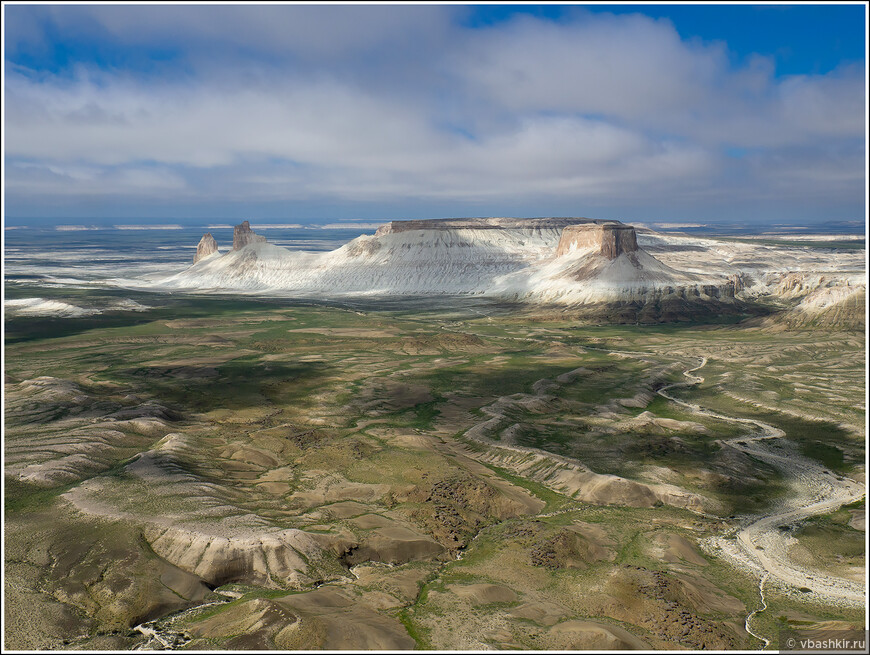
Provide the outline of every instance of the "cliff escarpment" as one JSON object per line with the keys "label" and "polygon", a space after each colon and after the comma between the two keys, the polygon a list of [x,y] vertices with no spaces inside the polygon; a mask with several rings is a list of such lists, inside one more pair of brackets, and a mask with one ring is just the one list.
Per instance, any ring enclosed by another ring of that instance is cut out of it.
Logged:
{"label": "cliff escarpment", "polygon": [[601,223],[569,225],[563,229],[556,251],[557,258],[575,250],[596,249],[598,253],[610,260],[616,259],[620,254],[636,252],[638,248],[636,233],[633,226],[615,223]]}
{"label": "cliff escarpment", "polygon": [[[661,287],[672,289],[700,283],[716,288],[719,280],[708,280],[667,267],[639,246],[634,228],[618,221],[575,217],[549,218],[478,218],[395,221],[381,226],[374,235],[363,235],[329,253],[309,253],[290,251],[266,243],[263,237],[254,233],[247,221],[235,227],[233,250],[225,255],[200,261],[190,270],[166,281],[175,286],[285,293],[295,295],[339,296],[352,295],[473,295],[498,297],[525,302],[552,302],[570,304],[641,298]],[[710,293],[709,297],[731,295]]]}
{"label": "cliff escarpment", "polygon": [[[330,252],[291,251],[268,243],[245,222],[235,227],[233,251],[219,255],[209,234],[203,237],[194,266],[157,283],[160,287],[207,291],[233,291],[299,297],[481,296],[515,302],[583,308],[624,321],[643,315],[651,320],[694,319],[702,314],[754,313],[753,304],[776,304],[780,298],[794,305],[815,288],[806,276],[819,267],[819,255],[809,250],[790,250],[681,235],[660,234],[615,221],[579,217],[547,218],[463,218],[393,221]],[[858,303],[835,304],[842,294],[865,286],[850,270],[826,280],[822,290],[801,307],[800,319],[824,311],[823,321],[840,324]]]}

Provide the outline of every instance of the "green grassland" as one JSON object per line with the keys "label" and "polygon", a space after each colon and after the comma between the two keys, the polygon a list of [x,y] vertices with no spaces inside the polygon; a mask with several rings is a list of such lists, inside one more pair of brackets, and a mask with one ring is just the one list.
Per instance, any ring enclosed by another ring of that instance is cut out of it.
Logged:
{"label": "green grassland", "polygon": [[[594,327],[566,317],[477,302],[331,305],[272,299],[122,294],[152,308],[68,319],[11,318],[6,321],[6,494],[8,552],[16,553],[9,572],[47,565],[49,573],[34,580],[21,573],[21,588],[40,597],[39,629],[13,643],[59,648],[73,624],[91,636],[81,645],[132,644],[139,638],[124,631],[140,620],[177,612],[214,596],[150,549],[145,527],[167,520],[199,530],[233,525],[290,528],[365,545],[386,525],[414,531],[443,548],[443,555],[401,562],[353,582],[337,549],[311,565],[316,581],[336,586],[427,648],[571,648],[573,642],[552,625],[575,618],[627,629],[654,647],[756,647],[740,626],[758,600],[753,578],[701,553],[699,542],[726,529],[728,515],[760,512],[788,490],[775,469],[721,447],[744,429],[728,421],[700,416],[656,394],[706,357],[702,384],[672,389],[674,395],[724,414],[763,420],[783,429],[804,454],[843,476],[857,473],[864,458],[863,336],[852,333],[768,332],[735,324]],[[474,462],[491,444],[536,449],[578,460],[591,470],[649,483],[667,482],[711,500],[721,518],[667,506],[588,505],[492,462]],[[337,639],[339,618],[287,596],[311,591],[279,583],[277,589],[243,583],[246,596],[189,617],[189,626],[202,625],[223,612],[295,611],[316,639]],[[856,531],[838,514],[809,521],[795,533],[801,545],[825,566],[864,564]],[[787,597],[775,598],[777,614],[852,621],[855,612],[802,605]],[[101,302],[119,293],[15,288],[9,293]],[[230,637],[205,632],[187,646],[232,646]],[[77,530],[92,531],[81,563],[69,552]],[[46,563],[22,555],[31,543],[44,544]],[[262,644],[297,643],[277,627]],[[104,513],[83,519],[68,499]],[[130,565],[136,580],[124,587],[115,578]],[[489,600],[474,584],[507,588]],[[772,632],[778,621],[770,611],[760,624]],[[696,617],[682,635],[680,611]],[[167,434],[177,434],[174,449],[165,450]],[[471,436],[482,424],[486,443]]]}

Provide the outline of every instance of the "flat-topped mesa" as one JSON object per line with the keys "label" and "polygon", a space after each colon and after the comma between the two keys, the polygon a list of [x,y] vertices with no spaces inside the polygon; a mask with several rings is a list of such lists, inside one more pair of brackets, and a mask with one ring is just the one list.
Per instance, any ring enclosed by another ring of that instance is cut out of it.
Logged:
{"label": "flat-topped mesa", "polygon": [[563,229],[559,243],[556,250],[557,257],[579,249],[599,248],[599,253],[610,260],[616,259],[622,252],[630,253],[638,250],[635,227],[616,222],[610,223],[568,225]]}
{"label": "flat-topped mesa", "polygon": [[396,221],[390,222],[379,227],[374,235],[378,236],[414,230],[492,229],[562,229],[568,226],[580,224],[606,224],[614,221],[575,217],[512,218],[508,217],[488,217],[486,218],[454,218]]}
{"label": "flat-topped mesa", "polygon": [[252,243],[257,243],[266,242],[266,238],[253,232],[250,227],[249,221],[245,220],[241,224],[234,226],[233,243],[233,251],[239,250]]}
{"label": "flat-topped mesa", "polygon": [[197,247],[197,250],[193,260],[194,264],[200,260],[218,251],[218,245],[215,239],[210,233],[206,233],[201,239]]}

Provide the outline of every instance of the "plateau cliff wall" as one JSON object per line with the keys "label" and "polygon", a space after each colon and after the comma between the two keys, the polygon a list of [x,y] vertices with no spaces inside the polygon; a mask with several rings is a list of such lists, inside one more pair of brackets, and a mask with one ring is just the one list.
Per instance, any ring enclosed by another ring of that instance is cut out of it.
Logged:
{"label": "plateau cliff wall", "polygon": [[636,252],[638,248],[635,227],[613,222],[611,223],[583,224],[569,225],[564,228],[556,251],[556,257],[561,256],[575,250],[597,248],[600,254],[610,260],[616,259],[620,254]]}

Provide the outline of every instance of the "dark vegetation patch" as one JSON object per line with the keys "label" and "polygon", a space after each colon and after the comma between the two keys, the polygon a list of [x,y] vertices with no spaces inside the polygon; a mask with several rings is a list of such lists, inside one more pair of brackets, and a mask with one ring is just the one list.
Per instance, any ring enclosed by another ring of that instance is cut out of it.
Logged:
{"label": "dark vegetation patch", "polygon": [[427,374],[424,379],[434,394],[461,390],[471,395],[485,397],[511,395],[517,393],[532,393],[532,384],[540,379],[555,376],[563,373],[567,370],[565,365],[549,365],[533,360],[526,362],[512,362],[498,367],[488,366],[484,360],[446,369],[437,369]]}
{"label": "dark vegetation patch", "polygon": [[771,310],[766,306],[758,303],[743,301],[735,301],[728,304],[681,298],[666,298],[660,300],[611,303],[597,303],[584,306],[579,309],[564,310],[565,314],[593,325],[647,325],[670,324],[681,327],[694,327],[708,325],[732,325],[751,317],[768,315]]}
{"label": "dark vegetation patch", "polygon": [[679,392],[680,396],[692,402],[724,412],[745,418],[757,419],[774,426],[784,431],[787,439],[798,444],[803,454],[836,471],[847,472],[852,469],[853,465],[864,460],[863,443],[856,443],[847,430],[834,423],[826,421],[816,421],[759,408],[746,403],[738,405],[730,404],[724,405],[720,396],[711,389],[688,388]]}
{"label": "dark vegetation patch", "polygon": [[760,461],[756,460],[759,474],[766,469],[767,473],[763,479],[755,478],[748,480],[735,475],[729,475],[717,485],[715,490],[720,494],[720,498],[727,503],[730,514],[759,514],[771,507],[780,499],[786,495],[789,489],[781,474],[771,467]]}
{"label": "dark vegetation patch", "polygon": [[485,342],[477,336],[461,332],[442,332],[420,336],[405,336],[398,340],[394,345],[403,350],[414,352],[443,352],[447,353],[455,351],[481,350],[486,347]]}
{"label": "dark vegetation patch", "polygon": [[842,472],[846,471],[848,467],[845,466],[844,461],[843,451],[836,447],[828,444],[816,441],[801,442],[801,452],[806,456],[822,463],[830,469]]}
{"label": "dark vegetation patch", "polygon": [[25,290],[7,287],[7,297],[31,297],[35,296],[51,299],[68,300],[74,304],[78,301],[87,306],[95,306],[101,298],[120,299],[129,298],[152,308],[141,312],[114,310],[109,307],[102,314],[73,318],[5,316],[5,340],[7,344],[71,336],[99,329],[141,326],[154,321],[182,319],[213,318],[218,321],[223,317],[237,316],[241,312],[255,312],[260,314],[265,310],[279,309],[294,304],[285,300],[187,296],[168,294],[148,294],[109,290],[101,291],[99,297],[92,292],[78,292],[73,289],[40,288]]}
{"label": "dark vegetation patch", "polygon": [[534,544],[529,552],[529,561],[532,566],[541,567],[551,570],[578,568],[582,569],[587,568],[588,564],[598,558],[585,539],[578,533],[569,529],[562,529],[557,532]]}
{"label": "dark vegetation patch", "polygon": [[843,508],[831,514],[815,516],[805,520],[794,530],[793,534],[798,540],[812,551],[819,551],[823,549],[828,552],[823,555],[832,555],[836,560],[838,556],[845,558],[863,557],[865,550],[865,542],[864,533],[848,526],[852,517],[849,511]]}
{"label": "dark vegetation patch", "polygon": [[6,512],[33,511],[43,509],[52,504],[57,497],[68,490],[77,483],[56,487],[48,488],[24,482],[14,477],[6,476],[4,480],[4,507]]}
{"label": "dark vegetation patch", "polygon": [[435,400],[433,401],[416,405],[414,409],[415,418],[410,422],[410,427],[423,431],[432,430],[435,419],[441,414],[437,407],[441,400]]}
{"label": "dark vegetation patch", "polygon": [[178,376],[179,369],[146,366],[118,371],[113,374],[119,381],[144,383],[158,401],[182,412],[206,412],[217,409],[229,409],[236,410],[267,404],[284,405],[301,401],[307,396],[312,385],[325,376],[328,367],[322,362],[285,363],[281,362],[260,362],[258,358],[248,356],[229,361],[217,368],[218,376],[190,376],[187,371]]}
{"label": "dark vegetation patch", "polygon": [[501,515],[498,503],[499,494],[496,490],[484,482],[463,472],[452,476],[436,480],[419,488],[409,500],[423,503],[411,512],[412,517],[426,527],[427,531],[440,543],[450,550],[455,552],[466,547],[470,541],[484,525],[488,525]]}
{"label": "dark vegetation patch", "polygon": [[718,445],[709,440],[694,438],[689,434],[682,433],[678,436],[645,432],[634,431],[630,442],[624,452],[629,459],[667,463],[675,463],[679,462],[687,464],[700,461],[708,461],[719,449]]}

